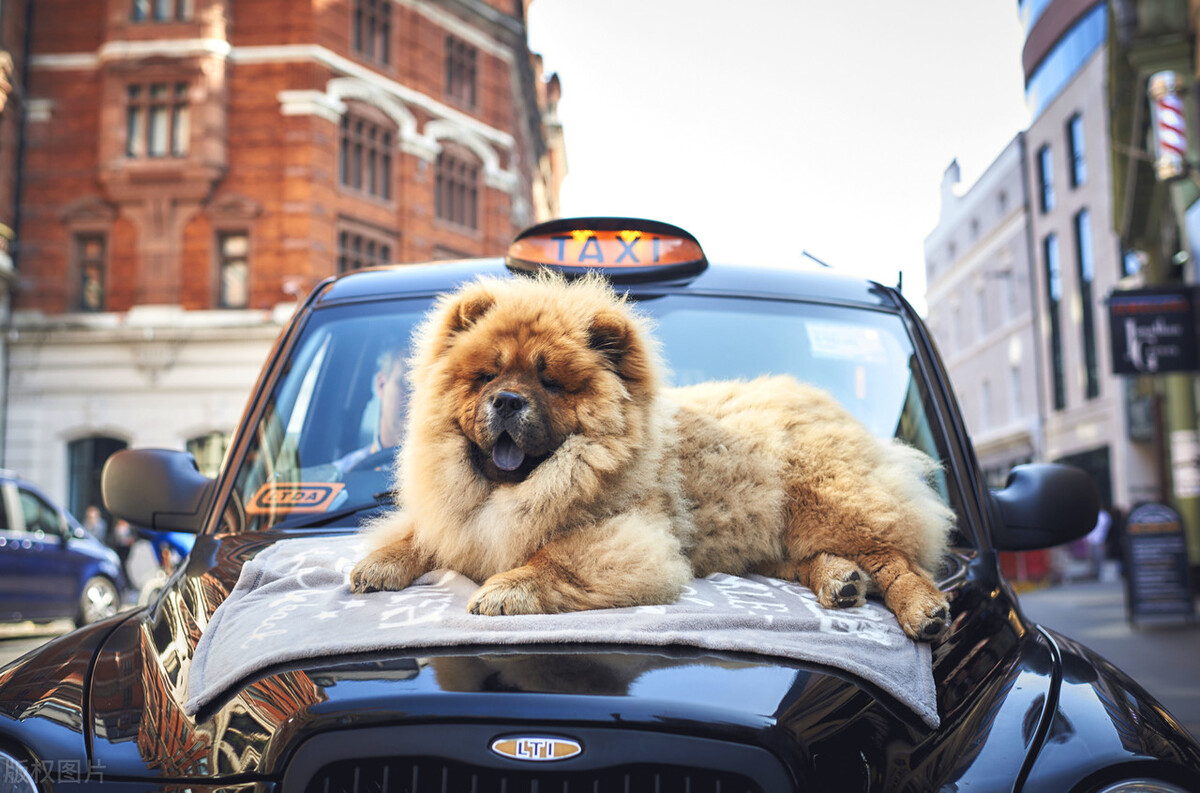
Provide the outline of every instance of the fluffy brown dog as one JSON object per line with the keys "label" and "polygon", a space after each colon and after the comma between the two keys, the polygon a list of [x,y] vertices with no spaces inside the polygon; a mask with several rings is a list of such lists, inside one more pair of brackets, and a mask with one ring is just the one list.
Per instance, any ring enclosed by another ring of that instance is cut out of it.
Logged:
{"label": "fluffy brown dog", "polygon": [[596,277],[571,281],[545,277],[480,280],[440,300],[417,334],[413,356],[408,434],[398,461],[397,510],[380,521],[373,532],[374,548],[351,572],[353,591],[401,590],[426,571],[445,567],[484,583],[469,602],[471,612],[487,615],[543,613],[673,602],[694,575],[759,573],[798,581],[813,590],[826,608],[858,605],[876,587],[910,637],[933,639],[949,620],[947,602],[928,574],[938,565],[954,515],[925,482],[937,465],[924,454],[901,444],[879,441],[828,394],[784,376],[663,389],[656,346],[646,321]]}

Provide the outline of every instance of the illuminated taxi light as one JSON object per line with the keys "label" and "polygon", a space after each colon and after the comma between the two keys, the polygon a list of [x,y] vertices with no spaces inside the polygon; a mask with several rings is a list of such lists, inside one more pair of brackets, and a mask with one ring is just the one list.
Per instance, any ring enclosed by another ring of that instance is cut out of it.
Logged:
{"label": "illuminated taxi light", "polygon": [[703,254],[698,244],[690,240],[659,235],[649,235],[630,230],[615,231],[581,230],[569,234],[541,235],[515,241],[509,249],[509,256],[526,262],[575,266],[636,267],[657,264],[674,264],[702,259]]}
{"label": "illuminated taxi light", "polygon": [[610,278],[621,280],[633,278],[661,278],[699,273],[708,265],[705,256],[696,239],[680,228],[656,221],[621,218],[584,218],[549,221],[530,228],[518,235],[509,248],[507,256],[508,267],[518,270],[555,269],[568,274],[576,274],[592,270],[605,271]]}

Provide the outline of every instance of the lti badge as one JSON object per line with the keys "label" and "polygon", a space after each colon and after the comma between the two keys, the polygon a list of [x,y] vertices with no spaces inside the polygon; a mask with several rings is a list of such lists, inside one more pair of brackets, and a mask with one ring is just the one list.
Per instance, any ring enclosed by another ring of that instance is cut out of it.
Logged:
{"label": "lti badge", "polygon": [[490,748],[493,752],[504,757],[516,760],[538,762],[564,760],[581,754],[583,750],[581,744],[574,740],[562,737],[538,735],[539,736],[506,736],[493,741]]}
{"label": "lti badge", "polygon": [[1197,371],[1197,330],[1195,320],[1195,292],[1187,287],[1114,291],[1108,299],[1113,372],[1119,375],[1149,375]]}

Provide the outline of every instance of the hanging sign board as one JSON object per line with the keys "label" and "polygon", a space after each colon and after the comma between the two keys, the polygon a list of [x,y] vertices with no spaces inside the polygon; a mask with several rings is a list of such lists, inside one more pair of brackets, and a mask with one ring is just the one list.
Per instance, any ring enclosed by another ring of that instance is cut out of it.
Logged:
{"label": "hanging sign board", "polygon": [[1127,518],[1124,534],[1124,553],[1128,620],[1134,624],[1169,624],[1195,621],[1194,601],[1189,576],[1189,564],[1186,539],[1182,518],[1170,507],[1159,504],[1144,504],[1134,509]]}
{"label": "hanging sign board", "polygon": [[1138,375],[1196,371],[1198,367],[1195,313],[1195,291],[1186,287],[1114,291],[1108,301],[1113,370],[1117,375]]}

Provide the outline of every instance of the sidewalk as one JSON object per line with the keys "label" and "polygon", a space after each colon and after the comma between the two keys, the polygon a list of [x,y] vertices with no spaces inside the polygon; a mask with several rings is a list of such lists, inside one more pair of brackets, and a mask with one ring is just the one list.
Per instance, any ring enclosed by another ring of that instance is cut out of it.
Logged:
{"label": "sidewalk", "polygon": [[1131,676],[1161,702],[1195,737],[1200,738],[1200,630],[1200,624],[1134,629],[1127,620],[1123,582],[1078,581],[1020,594],[1020,605],[1026,616],[1044,626],[1080,642],[1101,655]]}

